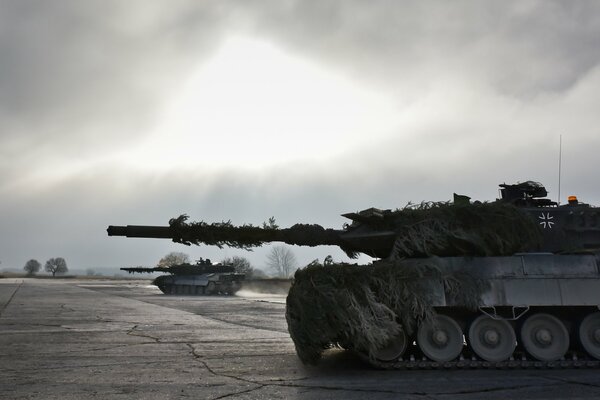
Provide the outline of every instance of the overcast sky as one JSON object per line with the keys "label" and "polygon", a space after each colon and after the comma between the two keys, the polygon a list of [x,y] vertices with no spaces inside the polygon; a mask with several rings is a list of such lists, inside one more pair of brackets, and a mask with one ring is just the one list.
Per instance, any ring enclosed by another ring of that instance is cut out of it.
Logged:
{"label": "overcast sky", "polygon": [[[600,145],[600,4],[596,1],[234,1],[0,0],[0,269],[21,268],[32,257],[43,263],[50,257],[64,257],[71,269],[113,270],[121,266],[153,265],[169,250],[217,260],[234,254],[248,257],[255,267],[262,267],[268,247],[249,252],[201,246],[190,248],[164,240],[109,238],[104,231],[108,225],[144,224],[165,225],[170,218],[187,212],[193,220],[260,224],[273,215],[282,228],[301,221],[340,229],[345,220],[339,214],[371,207],[394,208],[423,200],[450,200],[454,191],[482,200],[495,200],[498,184],[534,179],[545,184],[554,200],[558,194],[559,138],[562,134],[562,202],[571,193],[588,203],[600,204],[598,149]],[[330,254],[342,260],[342,253],[333,248],[293,249],[301,265]]]}

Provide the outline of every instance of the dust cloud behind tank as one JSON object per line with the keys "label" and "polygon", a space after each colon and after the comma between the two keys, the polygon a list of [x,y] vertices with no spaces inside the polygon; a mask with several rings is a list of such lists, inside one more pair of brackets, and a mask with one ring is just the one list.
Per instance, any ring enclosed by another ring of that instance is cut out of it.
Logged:
{"label": "dust cloud behind tank", "polygon": [[236,273],[235,267],[231,265],[214,264],[209,260],[200,258],[195,265],[187,263],[164,267],[145,268],[141,267],[121,268],[121,270],[131,273],[145,273],[164,272],[168,274],[159,276],[151,282],[158,287],[164,294],[191,295],[210,295],[223,294],[234,295],[241,287],[242,282],[245,278],[244,274]]}
{"label": "dust cloud behind tank", "polygon": [[559,205],[544,197],[548,194],[542,184],[528,181],[514,185],[500,184],[501,198],[493,202],[471,202],[467,196],[455,196],[455,202],[425,202],[396,210],[371,209],[343,215],[352,221],[339,230],[303,224],[281,229],[272,223],[257,227],[246,225],[237,227],[229,223],[187,222],[187,215],[172,219],[168,227],[110,226],[107,233],[114,236],[171,238],[174,242],[248,248],[275,241],[298,245],[337,245],[352,257],[362,253],[381,259],[371,265],[323,264],[314,263],[297,272],[287,298],[286,316],[289,331],[301,361],[316,364],[324,351],[332,347],[350,348],[378,367],[403,368],[459,367],[600,366],[600,274],[600,209],[570,198],[569,204]]}

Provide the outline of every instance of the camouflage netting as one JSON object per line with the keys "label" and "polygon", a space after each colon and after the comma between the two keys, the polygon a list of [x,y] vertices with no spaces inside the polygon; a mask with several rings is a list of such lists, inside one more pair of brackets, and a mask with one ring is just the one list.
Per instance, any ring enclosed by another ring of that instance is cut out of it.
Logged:
{"label": "camouflage netting", "polygon": [[272,219],[261,227],[249,225],[235,226],[228,222],[215,223],[197,222],[188,223],[186,214],[170,220],[170,227],[174,242],[186,244],[202,244],[233,247],[247,249],[275,241],[304,246],[333,245],[338,246],[354,259],[360,252],[367,252],[371,249],[361,247],[360,238],[354,241],[344,240],[344,235],[353,232],[357,227],[372,232],[391,232],[396,235],[395,243],[391,241],[388,248],[379,249],[378,257],[395,259],[412,257],[453,256],[469,255],[478,256],[509,255],[522,251],[536,249],[541,239],[541,232],[538,223],[515,207],[504,203],[495,202],[464,205],[455,205],[448,203],[423,203],[387,213],[380,219],[367,219],[358,225],[350,225],[344,230],[326,229],[316,224],[296,224],[289,228],[279,229]]}
{"label": "camouflage netting", "polygon": [[492,203],[478,203],[467,205],[454,205],[450,203],[425,203],[415,206],[409,206],[394,212],[385,220],[391,229],[398,233],[389,257],[396,259],[408,257],[451,256],[471,255],[476,256],[492,256],[511,255],[517,252],[533,249],[539,246],[542,237],[539,225],[528,215],[520,211],[514,206],[498,202]]}
{"label": "camouflage netting", "polygon": [[202,244],[240,248],[248,250],[254,247],[258,247],[268,242],[279,241],[291,244],[306,246],[331,245],[342,245],[339,236],[339,231],[324,228],[316,224],[295,224],[291,228],[279,229],[272,219],[261,227],[250,225],[235,226],[229,222],[214,223],[196,222],[187,223],[188,215],[182,215],[177,218],[170,219],[169,223],[173,236],[173,241],[187,245],[194,244]]}
{"label": "camouflage netting", "polygon": [[152,285],[159,287],[163,286],[163,285],[167,284],[167,285],[172,283],[172,280],[169,275],[162,275],[157,277],[152,281]]}
{"label": "camouflage netting", "polygon": [[434,314],[435,288],[443,284],[445,291],[457,304],[474,310],[482,292],[487,288],[486,283],[461,273],[445,274],[436,266],[434,258],[418,264],[405,261],[383,261],[370,265],[357,265],[341,264],[323,265],[315,263],[297,271],[287,298],[286,318],[289,332],[294,342],[298,356],[303,363],[316,364],[324,350],[337,346],[362,352],[372,358],[374,352],[401,331],[412,334],[418,321],[431,318]]}

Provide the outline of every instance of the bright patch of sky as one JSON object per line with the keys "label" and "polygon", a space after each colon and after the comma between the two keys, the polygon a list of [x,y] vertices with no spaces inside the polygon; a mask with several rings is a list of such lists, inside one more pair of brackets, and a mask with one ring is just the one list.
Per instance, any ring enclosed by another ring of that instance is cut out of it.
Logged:
{"label": "bright patch of sky", "polygon": [[134,167],[153,170],[187,168],[198,166],[213,168],[230,167],[251,170],[304,159],[317,160],[339,155],[373,141],[391,132],[397,115],[392,99],[349,80],[337,73],[288,53],[268,42],[252,38],[235,37],[225,41],[223,45],[209,61],[201,64],[167,103],[156,127],[145,142],[132,152],[123,153],[123,160]]}

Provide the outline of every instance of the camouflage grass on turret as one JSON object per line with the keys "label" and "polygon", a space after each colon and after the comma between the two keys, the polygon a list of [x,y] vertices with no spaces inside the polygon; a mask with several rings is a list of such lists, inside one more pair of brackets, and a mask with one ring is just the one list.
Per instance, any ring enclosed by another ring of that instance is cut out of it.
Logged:
{"label": "camouflage grass on turret", "polygon": [[538,224],[532,218],[520,211],[516,207],[498,202],[492,203],[480,203],[465,205],[454,205],[450,203],[422,203],[418,205],[410,205],[387,216],[384,222],[388,228],[395,231],[397,235],[390,257],[395,259],[413,257],[446,256],[496,256],[509,255],[536,247],[541,242],[541,232]]}
{"label": "camouflage grass on turret", "polygon": [[[394,259],[416,257],[445,256],[496,256],[507,255],[536,248],[541,239],[541,232],[537,222],[511,205],[497,202],[463,205],[455,205],[448,203],[423,203],[419,205],[412,205],[393,212],[387,212],[381,219],[364,221],[367,229],[376,232],[394,232],[396,236],[395,242],[380,256]],[[187,245],[194,244],[202,244],[250,249],[274,241],[303,246],[336,245],[353,258],[366,249],[344,240],[344,235],[355,229],[355,225],[351,225],[344,230],[326,229],[316,224],[296,224],[289,228],[279,229],[272,219],[261,227],[250,225],[234,226],[230,221],[217,223],[195,222],[187,222],[187,214],[171,219],[169,223],[173,241]]]}
{"label": "camouflage grass on turret", "polygon": [[417,321],[430,318],[435,314],[431,305],[435,300],[435,286],[443,285],[455,299],[463,299],[465,308],[477,308],[476,301],[485,287],[484,283],[469,276],[443,275],[433,259],[418,265],[401,262],[378,262],[372,265],[355,265],[343,264],[323,265],[314,263],[297,271],[287,298],[286,316],[289,331],[299,357],[303,363],[317,364],[323,351],[336,346],[356,350],[372,358],[375,351],[401,331],[411,334],[415,329]]}

